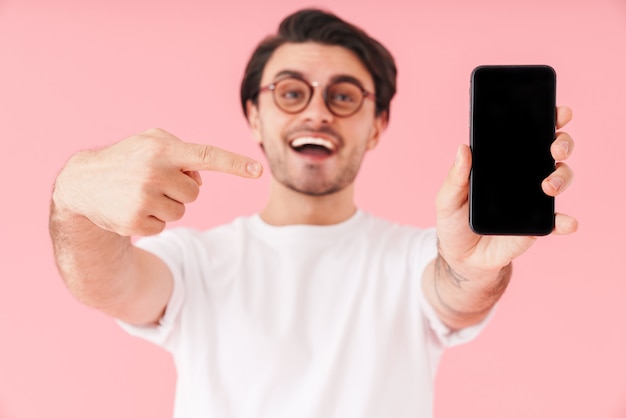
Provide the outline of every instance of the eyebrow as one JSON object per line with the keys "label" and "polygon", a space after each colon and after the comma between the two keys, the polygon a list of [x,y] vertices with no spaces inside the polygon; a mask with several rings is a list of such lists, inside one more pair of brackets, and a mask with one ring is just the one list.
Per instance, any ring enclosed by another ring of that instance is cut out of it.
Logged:
{"label": "eyebrow", "polygon": [[361,88],[362,89],[364,89],[363,84],[360,80],[355,77],[348,75],[336,75],[338,76],[333,76],[330,81],[330,83],[343,82],[349,82],[355,84]]}
{"label": "eyebrow", "polygon": [[274,80],[276,80],[289,77],[293,77],[303,79],[305,79],[304,75],[300,72],[292,70],[283,70],[279,72],[274,76]]}
{"label": "eyebrow", "polygon": [[[339,82],[350,82],[355,84],[364,90],[363,83],[357,78],[349,75],[343,74],[332,76],[328,84]],[[291,77],[298,78],[303,80],[308,81],[304,74],[298,71],[292,70],[282,70],[275,75],[274,78],[275,81],[285,78]]]}

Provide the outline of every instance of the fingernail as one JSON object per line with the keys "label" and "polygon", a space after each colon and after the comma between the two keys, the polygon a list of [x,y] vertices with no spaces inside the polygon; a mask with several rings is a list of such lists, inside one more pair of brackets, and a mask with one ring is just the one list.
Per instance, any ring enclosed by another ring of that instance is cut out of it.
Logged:
{"label": "fingernail", "polygon": [[562,141],[559,145],[565,153],[565,155],[567,155],[569,150],[569,143],[566,141]]}
{"label": "fingernail", "polygon": [[257,162],[249,162],[246,167],[247,172],[251,175],[255,177],[257,177],[261,172],[261,165]]}
{"label": "fingernail", "polygon": [[548,180],[548,181],[551,186],[556,190],[559,191],[563,184],[563,180],[559,177],[553,177]]}

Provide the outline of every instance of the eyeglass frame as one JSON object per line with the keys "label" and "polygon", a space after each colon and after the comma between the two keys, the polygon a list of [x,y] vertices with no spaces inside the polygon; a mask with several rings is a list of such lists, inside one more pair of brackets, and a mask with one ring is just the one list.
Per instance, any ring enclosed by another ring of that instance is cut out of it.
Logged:
{"label": "eyeglass frame", "polygon": [[[358,79],[350,76],[340,76],[335,78],[325,86],[322,92],[323,99],[326,107],[334,116],[341,117],[350,117],[357,113],[361,108],[366,98],[368,98],[376,103],[377,98],[375,94],[367,90],[363,87]],[[278,79],[267,85],[259,88],[257,96],[266,91],[271,91],[274,102],[280,110],[288,114],[296,114],[305,110],[310,103],[313,97],[315,88],[323,86],[317,81],[310,82],[297,73],[287,72],[287,75]],[[289,111],[285,109],[277,102],[275,93],[277,84],[287,79],[294,79],[302,82],[309,87],[310,93],[308,99],[302,108],[296,111]],[[328,91],[330,87],[336,84],[345,82],[350,83],[359,88],[362,94],[362,98],[358,106],[351,112],[345,115],[335,113],[329,104],[328,97]]]}

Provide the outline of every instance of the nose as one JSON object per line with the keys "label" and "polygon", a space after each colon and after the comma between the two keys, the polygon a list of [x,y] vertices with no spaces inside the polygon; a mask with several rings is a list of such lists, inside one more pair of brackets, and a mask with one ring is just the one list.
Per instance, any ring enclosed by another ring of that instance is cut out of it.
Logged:
{"label": "nose", "polygon": [[334,119],[334,115],[330,111],[326,105],[324,98],[324,90],[316,85],[314,85],[313,93],[309,103],[306,108],[302,112],[302,117],[314,123],[330,123]]}

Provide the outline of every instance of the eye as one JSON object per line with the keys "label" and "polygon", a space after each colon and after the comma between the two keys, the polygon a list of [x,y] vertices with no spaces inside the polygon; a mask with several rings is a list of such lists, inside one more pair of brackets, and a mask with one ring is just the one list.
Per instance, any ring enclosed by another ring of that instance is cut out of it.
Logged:
{"label": "eye", "polygon": [[292,89],[290,90],[286,90],[281,92],[280,95],[282,99],[287,100],[297,100],[301,99],[304,95],[304,92],[300,89]]}
{"label": "eye", "polygon": [[356,100],[355,99],[352,95],[340,92],[336,92],[330,99],[336,102],[353,102]]}
{"label": "eye", "polygon": [[278,100],[285,105],[302,102],[307,100],[310,93],[307,84],[300,80],[296,79],[284,79],[277,83],[275,93]]}
{"label": "eye", "polygon": [[360,102],[362,94],[359,87],[352,83],[345,82],[341,82],[334,85],[329,89],[328,94],[328,99],[335,104],[345,106],[352,105],[356,103]]}
{"label": "eye", "polygon": [[334,113],[341,115],[346,115],[355,111],[360,105],[362,101],[363,95],[361,88],[355,84],[350,82],[340,82],[330,86],[328,93],[328,101]]}

